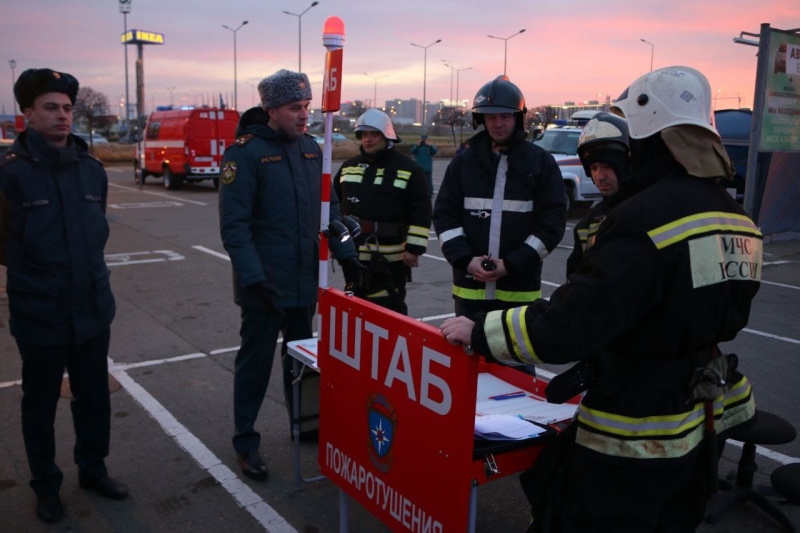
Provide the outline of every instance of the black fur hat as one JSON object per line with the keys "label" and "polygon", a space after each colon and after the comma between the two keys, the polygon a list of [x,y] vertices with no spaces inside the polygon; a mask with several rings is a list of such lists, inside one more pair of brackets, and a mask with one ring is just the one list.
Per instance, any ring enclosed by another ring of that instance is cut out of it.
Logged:
{"label": "black fur hat", "polygon": [[19,77],[14,86],[14,94],[21,110],[32,107],[34,101],[37,97],[50,92],[66,93],[74,106],[79,86],[78,80],[70,74],[54,71],[47,68],[41,69],[26,69]]}

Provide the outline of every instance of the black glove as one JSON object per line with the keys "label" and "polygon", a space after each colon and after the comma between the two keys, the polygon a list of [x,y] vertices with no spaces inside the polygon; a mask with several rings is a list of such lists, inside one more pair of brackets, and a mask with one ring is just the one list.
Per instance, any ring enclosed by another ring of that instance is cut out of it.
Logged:
{"label": "black glove", "polygon": [[275,286],[266,281],[262,281],[255,284],[250,287],[254,292],[259,301],[267,311],[283,314],[283,311],[276,305],[276,301],[283,296],[282,295]]}
{"label": "black glove", "polygon": [[350,257],[343,260],[340,263],[342,267],[345,279],[345,290],[352,291],[361,288],[363,284],[363,275],[367,268],[355,257]]}

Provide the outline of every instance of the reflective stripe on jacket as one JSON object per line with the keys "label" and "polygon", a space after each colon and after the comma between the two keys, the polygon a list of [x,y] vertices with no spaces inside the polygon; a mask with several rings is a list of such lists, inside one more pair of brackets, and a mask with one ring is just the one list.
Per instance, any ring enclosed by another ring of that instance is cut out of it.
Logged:
{"label": "reflective stripe on jacket", "polygon": [[[561,241],[565,230],[566,207],[561,173],[552,155],[520,138],[501,153],[496,155],[491,149],[491,140],[485,132],[480,132],[470,140],[470,148],[452,160],[448,167],[435,203],[433,222],[444,256],[453,267],[453,296],[467,300],[493,300],[524,303],[540,297],[542,261]],[[489,284],[478,281],[464,271],[472,257],[490,255],[503,260],[509,275]]]}
{"label": "reflective stripe on jacket", "polygon": [[[473,331],[472,348],[504,364],[565,363],[594,357],[600,376],[583,397],[578,413],[578,444],[607,455],[634,458],[683,457],[702,439],[703,405],[689,401],[689,381],[694,369],[710,361],[712,345],[731,340],[747,323],[751,302],[758,289],[762,263],[762,237],[760,231],[719,184],[711,180],[676,174],[670,175],[611,210],[601,226],[595,242],[568,281],[554,292],[549,301],[541,300],[517,309],[489,312]],[[714,403],[718,432],[746,420],[753,416],[755,406],[750,384],[744,378]]]}

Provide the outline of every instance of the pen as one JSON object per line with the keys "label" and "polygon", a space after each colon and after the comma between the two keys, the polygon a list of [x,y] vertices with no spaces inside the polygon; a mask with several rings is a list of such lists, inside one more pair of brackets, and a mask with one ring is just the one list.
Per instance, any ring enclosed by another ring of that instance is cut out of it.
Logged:
{"label": "pen", "polygon": [[490,399],[493,400],[503,400],[521,397],[523,397],[527,394],[523,391],[516,391],[492,396],[487,397]]}

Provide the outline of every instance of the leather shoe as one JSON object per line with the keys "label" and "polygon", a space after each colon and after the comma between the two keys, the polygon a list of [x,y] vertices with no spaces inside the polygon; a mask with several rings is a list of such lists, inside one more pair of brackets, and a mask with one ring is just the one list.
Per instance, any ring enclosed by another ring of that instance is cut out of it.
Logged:
{"label": "leather shoe", "polygon": [[252,450],[250,451],[237,453],[237,458],[243,474],[247,477],[256,480],[266,480],[268,476],[267,468],[262,458],[257,450]]}
{"label": "leather shoe", "polygon": [[106,475],[79,479],[79,484],[81,488],[90,490],[106,498],[120,500],[125,499],[129,493],[128,489],[125,485]]}
{"label": "leather shoe", "polygon": [[47,495],[37,496],[36,514],[39,519],[45,522],[52,523],[60,521],[63,517],[64,510],[63,505],[58,494],[49,494]]}

